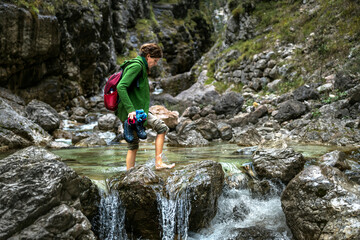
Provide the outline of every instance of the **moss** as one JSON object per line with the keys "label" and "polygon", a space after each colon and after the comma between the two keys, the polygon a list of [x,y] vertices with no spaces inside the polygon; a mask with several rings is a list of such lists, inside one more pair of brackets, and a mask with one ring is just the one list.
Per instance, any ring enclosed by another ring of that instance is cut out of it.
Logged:
{"label": "moss", "polygon": [[229,88],[230,84],[222,82],[215,81],[213,84],[216,90],[217,91],[222,94],[223,93]]}
{"label": "moss", "polygon": [[138,54],[136,50],[131,50],[128,55],[118,55],[117,58],[117,64],[120,65],[126,60],[128,60],[134,58],[138,56]]}

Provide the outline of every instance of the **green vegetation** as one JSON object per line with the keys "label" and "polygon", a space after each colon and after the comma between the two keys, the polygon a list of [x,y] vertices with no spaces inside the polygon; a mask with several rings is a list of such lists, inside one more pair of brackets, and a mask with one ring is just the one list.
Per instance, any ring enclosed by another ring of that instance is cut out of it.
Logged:
{"label": "green vegetation", "polygon": [[212,84],[215,86],[215,90],[220,93],[223,93],[229,88],[230,84],[218,81],[216,81]]}
{"label": "green vegetation", "polygon": [[321,115],[321,113],[318,108],[314,108],[316,109],[312,109],[314,110],[311,112],[313,120],[314,119],[316,119],[320,117]]}
{"label": "green vegetation", "polygon": [[336,90],[335,90],[333,94],[330,94],[326,96],[323,96],[321,100],[324,104],[328,104],[339,100],[342,99],[343,99],[347,96],[347,92],[343,92]]}
{"label": "green vegetation", "polygon": [[134,50],[131,51],[130,50],[128,55],[118,55],[117,58],[117,64],[120,65],[126,60],[129,60],[138,56],[138,53]]}

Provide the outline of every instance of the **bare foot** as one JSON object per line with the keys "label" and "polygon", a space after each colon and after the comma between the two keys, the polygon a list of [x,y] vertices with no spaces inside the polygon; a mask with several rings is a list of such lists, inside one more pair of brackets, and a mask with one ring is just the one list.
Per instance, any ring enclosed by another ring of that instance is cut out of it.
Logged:
{"label": "bare foot", "polygon": [[164,163],[161,163],[163,164],[157,165],[155,166],[156,170],[166,169],[170,169],[175,167],[175,163],[169,165]]}

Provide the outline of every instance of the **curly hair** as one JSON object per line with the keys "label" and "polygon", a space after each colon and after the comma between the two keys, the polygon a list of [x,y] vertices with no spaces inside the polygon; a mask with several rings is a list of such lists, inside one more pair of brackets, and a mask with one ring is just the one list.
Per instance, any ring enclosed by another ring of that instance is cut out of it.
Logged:
{"label": "curly hair", "polygon": [[145,43],[147,44],[143,44],[140,48],[140,56],[146,57],[149,53],[151,58],[161,58],[163,57],[163,53],[162,50],[158,44],[154,43]]}

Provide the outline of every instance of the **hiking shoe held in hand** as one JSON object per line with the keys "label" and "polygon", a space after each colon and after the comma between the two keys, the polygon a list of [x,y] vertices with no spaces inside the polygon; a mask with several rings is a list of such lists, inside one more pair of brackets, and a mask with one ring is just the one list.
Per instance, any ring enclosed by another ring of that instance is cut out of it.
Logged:
{"label": "hiking shoe held in hand", "polygon": [[135,128],[137,135],[140,139],[146,139],[147,137],[147,133],[146,135],[145,129],[143,125],[143,122],[139,122],[137,119],[135,122]]}
{"label": "hiking shoe held in hand", "polygon": [[123,125],[124,131],[124,138],[128,143],[132,143],[134,140],[133,128],[132,127],[133,124],[130,124],[129,120],[126,120]]}

